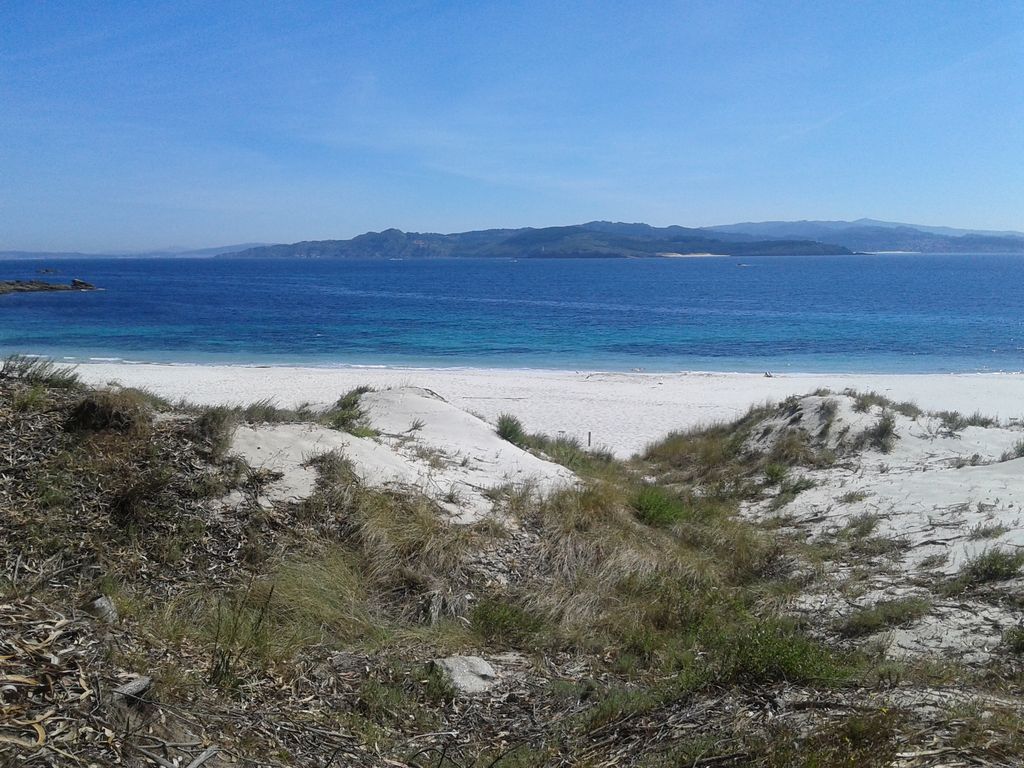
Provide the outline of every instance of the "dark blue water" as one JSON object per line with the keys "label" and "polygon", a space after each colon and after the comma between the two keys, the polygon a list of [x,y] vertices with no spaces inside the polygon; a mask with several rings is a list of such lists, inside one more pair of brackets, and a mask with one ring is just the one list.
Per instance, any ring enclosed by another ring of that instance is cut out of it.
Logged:
{"label": "dark blue water", "polygon": [[[78,359],[117,358],[133,361],[334,365],[338,364],[675,370],[921,371],[1024,370],[1024,256],[889,256],[763,257],[747,259],[454,261],[154,260],[103,259],[47,263],[59,271],[54,280],[84,279],[106,288],[102,292],[25,294],[0,296],[0,353],[20,352]],[[37,278],[41,262],[0,262],[0,279]]]}

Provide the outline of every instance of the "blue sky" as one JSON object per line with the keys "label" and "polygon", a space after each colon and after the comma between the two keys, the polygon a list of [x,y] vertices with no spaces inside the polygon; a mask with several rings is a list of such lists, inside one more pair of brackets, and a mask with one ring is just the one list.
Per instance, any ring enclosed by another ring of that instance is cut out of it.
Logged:
{"label": "blue sky", "polygon": [[408,230],[451,231],[500,226],[541,226],[604,219],[696,226],[746,220],[867,217],[978,228],[1024,229],[1024,1],[1020,2],[454,2],[339,3],[335,2],[7,2],[0,5],[0,249],[121,250],[345,237],[393,226]]}

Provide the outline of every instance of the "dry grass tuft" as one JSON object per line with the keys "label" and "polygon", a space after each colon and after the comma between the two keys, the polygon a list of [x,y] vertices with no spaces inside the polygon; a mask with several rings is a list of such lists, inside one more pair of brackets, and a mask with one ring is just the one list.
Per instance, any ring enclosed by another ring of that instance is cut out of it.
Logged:
{"label": "dry grass tuft", "polygon": [[80,399],[71,411],[66,422],[66,427],[69,431],[84,432],[114,431],[142,436],[149,432],[152,422],[150,402],[140,393],[129,389],[105,389],[92,392]]}

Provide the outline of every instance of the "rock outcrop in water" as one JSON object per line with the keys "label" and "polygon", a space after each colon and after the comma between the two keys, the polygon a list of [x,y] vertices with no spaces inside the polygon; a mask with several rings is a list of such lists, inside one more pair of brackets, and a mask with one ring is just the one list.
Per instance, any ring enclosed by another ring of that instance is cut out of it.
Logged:
{"label": "rock outcrop in water", "polygon": [[28,292],[75,291],[85,291],[96,290],[96,286],[80,279],[73,279],[70,284],[53,283],[39,280],[24,280],[0,281],[0,294]]}

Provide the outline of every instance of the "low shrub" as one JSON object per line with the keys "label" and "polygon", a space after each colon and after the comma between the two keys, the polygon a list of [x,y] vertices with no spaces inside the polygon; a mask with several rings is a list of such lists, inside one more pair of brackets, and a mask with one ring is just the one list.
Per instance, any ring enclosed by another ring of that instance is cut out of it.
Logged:
{"label": "low shrub", "polygon": [[223,461],[230,449],[232,438],[238,423],[238,416],[236,410],[226,407],[218,406],[203,409],[194,422],[194,435],[198,441],[202,443],[210,459],[215,463]]}
{"label": "low shrub", "polygon": [[788,467],[782,464],[776,463],[769,463],[765,469],[765,484],[770,486],[779,484],[785,479],[788,473]]}
{"label": "low shrub", "polygon": [[968,561],[959,572],[969,584],[979,584],[1012,579],[1017,576],[1024,562],[1024,553],[993,548]]}
{"label": "low shrub", "polygon": [[516,416],[507,413],[503,413],[498,416],[496,427],[496,432],[500,438],[516,445],[521,446],[525,443],[526,433],[521,421]]}
{"label": "low shrub", "polygon": [[683,501],[678,497],[658,486],[648,485],[640,489],[633,498],[631,504],[638,518],[649,525],[670,525],[682,519],[687,514],[687,508]]}
{"label": "low shrub", "polygon": [[1018,625],[1008,629],[1003,633],[1002,642],[1003,648],[1008,652],[1015,655],[1024,655],[1024,625]]}
{"label": "low shrub", "polygon": [[875,425],[863,431],[858,442],[859,446],[866,445],[882,453],[890,453],[898,437],[895,427],[895,417],[890,413],[884,413]]}
{"label": "low shrub", "polygon": [[73,407],[65,424],[68,431],[109,431],[139,435],[145,433],[151,425],[152,418],[147,403],[140,395],[130,390],[97,390],[85,396]]}
{"label": "low shrub", "polygon": [[366,412],[360,403],[361,396],[373,390],[368,386],[359,386],[342,395],[333,407],[325,414],[324,418],[333,429],[349,432],[361,436],[370,436],[375,433],[362,423],[366,416]]}
{"label": "low shrub", "polygon": [[470,623],[472,630],[488,643],[493,643],[503,646],[524,646],[542,629],[544,623],[542,618],[521,606],[494,598],[485,598],[476,604],[470,614]]}
{"label": "low shrub", "polygon": [[706,629],[701,636],[701,643],[710,657],[716,681],[721,684],[739,684],[762,685],[784,682],[799,684],[815,681],[837,681],[848,673],[848,664],[835,652],[806,634],[793,622],[777,618],[751,620],[737,625]]}
{"label": "low shrub", "polygon": [[1010,580],[1018,576],[1024,563],[1024,552],[1011,551],[1000,548],[992,548],[965,562],[956,576],[944,585],[941,591],[950,595],[958,594],[975,587],[990,583]]}

